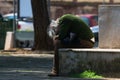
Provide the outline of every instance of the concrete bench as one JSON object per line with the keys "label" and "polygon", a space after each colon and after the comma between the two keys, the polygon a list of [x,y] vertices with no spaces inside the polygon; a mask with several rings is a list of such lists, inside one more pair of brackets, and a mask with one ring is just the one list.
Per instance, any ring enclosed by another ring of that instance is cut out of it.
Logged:
{"label": "concrete bench", "polygon": [[116,72],[114,73],[120,72],[120,49],[99,49],[95,48],[97,49],[59,49],[59,64],[60,62],[59,66],[60,74],[63,75],[67,75],[76,73],[80,73],[81,71],[88,70],[92,70],[99,73],[103,73]]}

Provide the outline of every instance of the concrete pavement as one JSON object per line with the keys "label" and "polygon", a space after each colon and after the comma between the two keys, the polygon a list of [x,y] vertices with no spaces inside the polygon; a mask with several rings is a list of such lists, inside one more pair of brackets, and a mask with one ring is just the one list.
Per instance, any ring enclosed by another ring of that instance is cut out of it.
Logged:
{"label": "concrete pavement", "polygon": [[[51,54],[3,54],[5,55],[1,54],[3,55],[0,54],[0,80],[99,80],[97,79],[81,79],[66,77],[48,77],[49,72],[50,73],[52,66],[52,61],[53,55]],[[113,79],[103,79],[106,80],[113,80]],[[114,80],[118,80],[119,79],[115,79]]]}

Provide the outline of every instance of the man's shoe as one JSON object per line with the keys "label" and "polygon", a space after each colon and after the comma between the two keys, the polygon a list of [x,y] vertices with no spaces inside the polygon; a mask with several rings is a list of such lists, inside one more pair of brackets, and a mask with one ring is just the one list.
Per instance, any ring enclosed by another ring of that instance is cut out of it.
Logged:
{"label": "man's shoe", "polygon": [[47,75],[50,77],[55,77],[59,76],[59,75],[55,73],[51,73]]}

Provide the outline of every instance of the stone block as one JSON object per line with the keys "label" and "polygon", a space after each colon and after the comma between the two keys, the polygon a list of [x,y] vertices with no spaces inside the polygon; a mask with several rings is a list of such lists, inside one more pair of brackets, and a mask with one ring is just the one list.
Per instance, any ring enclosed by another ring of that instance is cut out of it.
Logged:
{"label": "stone block", "polygon": [[99,8],[99,47],[102,48],[111,48],[111,49],[115,48],[119,49],[120,47],[120,35],[119,37],[120,31],[120,13],[119,15],[120,11],[120,5],[100,5]]}
{"label": "stone block", "polygon": [[59,49],[59,69],[60,75],[69,75],[78,73],[88,70],[94,71],[98,73],[119,73],[120,71],[120,49]]}
{"label": "stone block", "polygon": [[14,37],[13,32],[7,32],[6,37],[4,50],[11,50],[9,49],[13,48],[14,44]]}

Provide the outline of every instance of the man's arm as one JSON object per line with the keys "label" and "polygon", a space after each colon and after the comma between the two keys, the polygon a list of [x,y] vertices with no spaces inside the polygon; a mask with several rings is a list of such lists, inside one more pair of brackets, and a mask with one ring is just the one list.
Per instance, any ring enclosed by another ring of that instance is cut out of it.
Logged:
{"label": "man's arm", "polygon": [[57,35],[60,35],[58,36],[60,40],[61,38],[61,40],[65,38],[68,34],[70,29],[71,23],[71,21],[65,19],[65,20],[60,21],[59,26],[58,24],[58,28],[57,32],[58,30]]}

